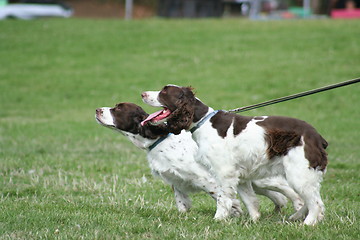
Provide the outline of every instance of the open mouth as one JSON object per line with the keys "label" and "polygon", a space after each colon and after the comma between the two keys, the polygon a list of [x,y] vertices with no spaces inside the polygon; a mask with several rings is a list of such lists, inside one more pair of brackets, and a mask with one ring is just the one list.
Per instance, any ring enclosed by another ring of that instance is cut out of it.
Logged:
{"label": "open mouth", "polygon": [[167,117],[171,114],[171,112],[168,108],[164,108],[164,109],[153,113],[148,116],[145,120],[141,122],[142,127],[143,126],[148,122],[149,122],[155,125],[161,123],[165,122]]}

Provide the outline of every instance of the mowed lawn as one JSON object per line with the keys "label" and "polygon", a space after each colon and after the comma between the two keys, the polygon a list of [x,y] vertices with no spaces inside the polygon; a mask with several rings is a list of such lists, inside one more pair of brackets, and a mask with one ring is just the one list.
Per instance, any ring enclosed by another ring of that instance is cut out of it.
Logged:
{"label": "mowed lawn", "polygon": [[360,84],[354,85],[251,111],[246,115],[283,115],[300,118],[314,125],[329,143],[329,166],[322,185],[322,196],[326,206],[326,220],[314,227],[302,226],[300,222],[291,222],[287,220],[293,211],[290,203],[281,213],[275,213],[273,204],[266,198],[260,197],[262,218],[253,224],[246,213],[242,217],[218,223],[212,219],[216,209],[215,202],[204,193],[193,194],[193,208],[186,214],[177,213],[171,188],[152,176],[148,167],[145,153],[134,146],[122,136],[98,125],[94,120],[95,108],[126,101],[139,104],[149,112],[156,110],[141,103],[140,95],[143,90],[156,90],[169,83],[194,87],[199,98],[216,109],[231,109],[355,78],[360,76],[360,21],[309,20],[305,21],[251,21],[238,19],[202,20],[166,20],[156,19],[139,21],[58,19],[54,20],[45,19],[33,21],[0,21],[0,239],[310,239],[360,239],[360,188],[359,184],[360,158]]}

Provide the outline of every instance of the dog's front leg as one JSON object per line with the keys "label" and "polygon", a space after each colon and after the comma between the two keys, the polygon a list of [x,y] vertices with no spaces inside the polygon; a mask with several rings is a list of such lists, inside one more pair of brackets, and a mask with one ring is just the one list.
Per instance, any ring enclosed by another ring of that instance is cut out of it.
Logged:
{"label": "dog's front leg", "polygon": [[[218,220],[222,220],[227,218],[231,215],[235,216],[239,216],[242,212],[239,201],[236,198],[236,188],[223,179],[221,186],[221,189],[217,197],[217,210],[214,219]],[[229,183],[233,182],[235,181],[229,181]],[[234,212],[239,211],[236,213]]]}
{"label": "dog's front leg", "polygon": [[211,169],[216,170],[213,173],[216,179],[217,183],[220,188],[217,198],[217,208],[216,213],[214,217],[215,220],[222,220],[227,218],[230,216],[238,217],[242,212],[239,200],[236,197],[236,187],[239,179],[236,173],[229,174],[229,169],[233,169],[230,163],[223,163],[226,161],[215,161],[210,164],[214,167]]}
{"label": "dog's front leg", "polygon": [[[231,211],[230,213],[231,217],[239,217],[243,213],[239,199],[233,198],[232,200],[232,204]],[[205,189],[205,191],[208,191],[209,195],[216,201],[218,201],[218,197],[220,194],[221,196],[219,186],[218,188],[217,184],[213,184],[213,185]],[[205,182],[204,181],[204,186],[206,186]],[[209,189],[210,191],[207,190]]]}
{"label": "dog's front leg", "polygon": [[227,196],[228,195],[223,192],[222,192],[218,195],[217,200],[217,208],[216,213],[214,217],[215,220],[223,220],[229,217],[230,215],[233,203],[232,199]]}
{"label": "dog's front leg", "polygon": [[175,197],[176,205],[180,213],[181,212],[186,212],[190,209],[192,204],[191,205],[191,200],[186,193],[181,192],[181,191],[174,187],[173,188]]}

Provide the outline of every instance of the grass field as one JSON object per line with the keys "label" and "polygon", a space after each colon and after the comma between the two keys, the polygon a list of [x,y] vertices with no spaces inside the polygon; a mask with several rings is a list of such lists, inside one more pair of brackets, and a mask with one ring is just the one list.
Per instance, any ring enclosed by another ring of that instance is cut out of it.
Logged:
{"label": "grass field", "polygon": [[274,213],[273,206],[268,199],[260,197],[262,217],[258,223],[252,223],[247,215],[224,222],[215,222],[212,218],[215,212],[215,203],[207,195],[199,193],[193,196],[193,209],[185,214],[179,214],[175,206],[171,189],[150,174],[144,153],[136,148],[121,135],[99,126],[93,119],[96,107],[111,106],[120,101],[136,102],[149,111],[155,110],[141,104],[140,93],[144,90],[156,90],[169,83],[193,86],[201,100],[217,109],[229,109],[259,102],[354,78],[360,77],[360,21],[275,21],[267,22],[233,19],[211,20],[154,20],[128,22],[116,20],[70,20],[0,21],[0,239],[277,239],[360,239],[360,189],[359,185],[360,157],[360,85],[355,85],[248,112],[247,115],[285,115],[300,118],[314,125],[329,142],[329,167],[322,186],[322,195],[327,209],[325,221],[313,228],[286,221],[293,211],[290,205],[281,213]]}

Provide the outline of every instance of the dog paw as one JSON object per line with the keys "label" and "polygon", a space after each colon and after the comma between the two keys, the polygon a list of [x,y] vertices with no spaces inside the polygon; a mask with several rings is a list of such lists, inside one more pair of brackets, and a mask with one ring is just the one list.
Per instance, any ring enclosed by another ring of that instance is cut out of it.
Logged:
{"label": "dog paw", "polygon": [[301,199],[297,199],[297,200],[293,202],[293,206],[295,210],[295,211],[299,211],[304,205],[304,203]]}
{"label": "dog paw", "polygon": [[221,221],[227,219],[229,216],[228,212],[224,211],[217,211],[214,217],[215,220],[217,221]]}
{"label": "dog paw", "polygon": [[242,209],[237,207],[233,206],[230,212],[231,217],[240,217],[243,213]]}
{"label": "dog paw", "polygon": [[179,212],[184,213],[188,211],[191,207],[191,205],[181,202],[177,202],[177,207]]}
{"label": "dog paw", "polygon": [[316,225],[318,221],[316,220],[318,219],[310,218],[307,217],[304,222],[304,225],[311,226],[312,226]]}
{"label": "dog paw", "polygon": [[253,222],[257,222],[259,219],[261,215],[258,211],[257,213],[251,213],[250,215],[251,219]]}

